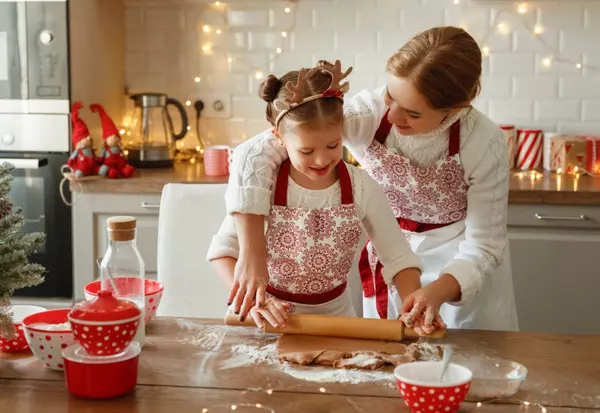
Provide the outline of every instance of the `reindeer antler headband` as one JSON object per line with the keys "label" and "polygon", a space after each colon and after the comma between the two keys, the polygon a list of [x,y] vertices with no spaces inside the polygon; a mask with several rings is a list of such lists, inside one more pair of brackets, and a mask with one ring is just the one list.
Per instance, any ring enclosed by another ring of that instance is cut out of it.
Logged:
{"label": "reindeer antler headband", "polygon": [[[325,66],[309,69],[300,69],[296,85],[291,82],[287,82],[285,88],[293,93],[291,97],[281,99],[277,99],[272,103],[276,109],[281,111],[278,115],[275,122],[275,127],[277,127],[282,118],[293,109],[301,105],[314,100],[324,98],[334,97],[343,101],[343,97],[350,87],[348,82],[341,83],[352,71],[352,67],[348,68],[345,72],[342,73],[341,62],[338,59],[333,66],[323,67]],[[303,98],[305,92],[308,88],[307,79],[319,70],[324,70],[330,73],[332,77],[331,83],[327,90],[323,92]]]}

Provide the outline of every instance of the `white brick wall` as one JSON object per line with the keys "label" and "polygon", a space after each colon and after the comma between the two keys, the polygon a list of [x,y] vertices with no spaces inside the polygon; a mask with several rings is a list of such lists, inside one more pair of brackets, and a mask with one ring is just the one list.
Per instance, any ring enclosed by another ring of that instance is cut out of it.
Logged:
{"label": "white brick wall", "polygon": [[[338,58],[355,69],[351,77],[352,91],[381,86],[386,78],[384,68],[387,58],[418,31],[437,25],[458,25],[468,29],[479,42],[490,28],[501,7],[511,7],[511,2],[490,4],[462,1],[456,6],[452,0],[299,0],[295,5],[277,0],[232,0],[218,9],[208,0],[180,1],[126,0],[126,65],[128,88],[133,92],[148,90],[164,92],[180,100],[211,99],[223,98],[230,105],[228,118],[204,118],[201,122],[201,133],[208,142],[236,144],[269,126],[264,119],[264,103],[256,96],[260,80],[255,79],[255,68],[259,68],[265,76],[271,72],[280,75],[287,71],[312,64],[319,59],[334,60]],[[473,103],[499,123],[513,123],[525,127],[540,127],[547,131],[600,134],[600,2],[571,0],[531,3],[529,12],[521,18],[504,14],[497,20],[510,26],[509,34],[499,34],[495,29],[485,42],[492,54],[485,58],[482,95]],[[555,61],[548,68],[541,62],[557,50],[563,58],[594,66],[599,69],[579,69],[572,64]],[[536,24],[542,25],[545,45],[533,37],[529,30]],[[205,56],[201,47],[211,43],[213,53]],[[192,131],[186,139],[188,145],[195,146],[195,137]],[[293,31],[294,14],[283,11],[288,6],[295,10],[296,22]],[[212,25],[211,33],[203,33],[204,24]],[[285,49],[281,56],[276,53],[277,47]],[[218,35],[213,30],[222,27],[223,33]],[[193,82],[196,76],[203,78],[200,83]],[[193,108],[189,107],[189,116],[193,118]],[[289,30],[285,39],[280,33]]]}

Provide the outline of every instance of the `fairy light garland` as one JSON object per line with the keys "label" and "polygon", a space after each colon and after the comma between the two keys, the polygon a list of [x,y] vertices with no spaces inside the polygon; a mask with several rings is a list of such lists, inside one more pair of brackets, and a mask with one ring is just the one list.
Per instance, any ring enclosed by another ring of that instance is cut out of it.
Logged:
{"label": "fairy light garland", "polygon": [[[530,9],[529,4],[522,2],[512,2],[512,7],[499,8],[490,29],[485,33],[480,42],[482,46],[482,52],[484,56],[489,56],[493,51],[487,43],[492,35],[496,33],[505,36],[512,33],[512,29],[507,22],[502,21],[503,16],[508,15],[520,19],[522,25],[530,35],[543,45],[547,51],[546,56],[542,58],[541,63],[544,67],[551,67],[554,62],[569,64],[580,70],[584,69],[595,71],[600,71],[600,66],[589,65],[577,60],[572,60],[560,55],[560,54],[543,36],[545,29],[541,24],[537,23],[532,27],[524,17],[534,9]],[[454,0],[454,4],[460,4],[460,0]]]}
{"label": "fairy light garland", "polygon": [[[253,72],[255,79],[260,80],[264,78],[264,72],[269,70],[269,68],[264,68],[253,64],[242,57],[233,58],[228,51],[215,48],[209,39],[201,47],[203,54],[208,55],[218,54],[226,57],[231,69],[231,65],[234,61],[238,64]],[[269,55],[268,66],[271,67],[272,63],[278,60],[284,51],[287,45],[286,39],[291,31],[292,33],[296,26],[296,4],[298,0],[277,0],[276,3],[283,3],[284,5],[276,7],[282,7],[284,12],[287,14],[293,13],[292,23],[285,29],[280,32],[281,44],[273,50],[275,52]],[[222,27],[216,27],[206,24],[202,24],[202,31],[207,36],[213,33],[218,36],[224,33],[229,26],[227,16],[227,4],[223,2],[215,1],[213,9],[219,11],[219,15],[222,20]],[[197,83],[201,81],[201,76],[197,75],[194,80]]]}
{"label": "fairy light garland", "polygon": [[[265,76],[265,72],[268,72],[273,63],[277,61],[284,53],[289,42],[286,40],[291,32],[295,31],[297,17],[296,8],[298,0],[272,0],[276,5],[271,7],[280,7],[283,12],[292,15],[292,21],[290,25],[284,29],[278,29],[281,40],[280,44],[269,54],[268,67],[264,67],[256,66],[243,57],[236,56],[235,58],[231,56],[229,50],[222,50],[214,46],[215,40],[220,36],[227,32],[229,27],[228,18],[228,3],[217,1],[207,4],[201,6],[200,15],[209,10],[216,12],[223,23],[214,25],[201,23],[202,33],[206,36],[212,36],[212,42],[209,38],[200,45],[201,53],[208,56],[215,55],[226,56],[230,71],[233,64],[239,65],[253,73],[253,78],[260,82]],[[132,136],[132,114],[126,114],[121,122],[120,134],[123,138]],[[197,73],[193,78],[193,83],[198,84],[202,82],[202,73]],[[176,143],[180,149],[184,149],[185,143],[182,140]],[[196,146],[196,152],[204,153],[200,146]],[[189,99],[184,104],[189,107],[192,103]],[[235,4],[235,0],[229,2]],[[190,161],[194,163],[194,157]],[[187,131],[191,130],[190,126]]]}

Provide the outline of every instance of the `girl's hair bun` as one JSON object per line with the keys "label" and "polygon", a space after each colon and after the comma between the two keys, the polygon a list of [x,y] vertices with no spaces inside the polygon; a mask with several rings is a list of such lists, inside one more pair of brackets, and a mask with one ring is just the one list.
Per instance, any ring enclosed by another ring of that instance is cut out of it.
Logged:
{"label": "girl's hair bun", "polygon": [[259,91],[260,98],[269,103],[273,102],[277,97],[279,92],[283,86],[283,82],[274,75],[269,75],[261,84]]}

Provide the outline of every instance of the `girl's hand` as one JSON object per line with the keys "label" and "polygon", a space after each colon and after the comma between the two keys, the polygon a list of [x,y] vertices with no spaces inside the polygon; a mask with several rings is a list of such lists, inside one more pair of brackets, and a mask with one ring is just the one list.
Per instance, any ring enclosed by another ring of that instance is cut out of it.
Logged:
{"label": "girl's hand", "polygon": [[241,251],[234,271],[234,282],[228,298],[228,305],[232,305],[235,314],[239,314],[241,322],[244,320],[253,306],[262,307],[265,302],[265,295],[269,277],[265,253],[251,251],[247,252]]}
{"label": "girl's hand", "polygon": [[233,305],[235,314],[239,314],[240,320],[244,320],[253,306],[262,307],[265,301],[265,294],[269,279],[267,264],[267,252],[264,231],[265,221],[262,215],[242,214],[233,214],[238,237],[240,252],[234,272],[233,285],[228,298],[228,305]]}
{"label": "girl's hand", "polygon": [[288,317],[288,313],[292,307],[290,303],[284,302],[274,297],[270,297],[266,299],[264,306],[261,307],[255,306],[250,310],[250,315],[258,327],[265,330],[264,319],[272,326],[276,328],[285,328]]}

